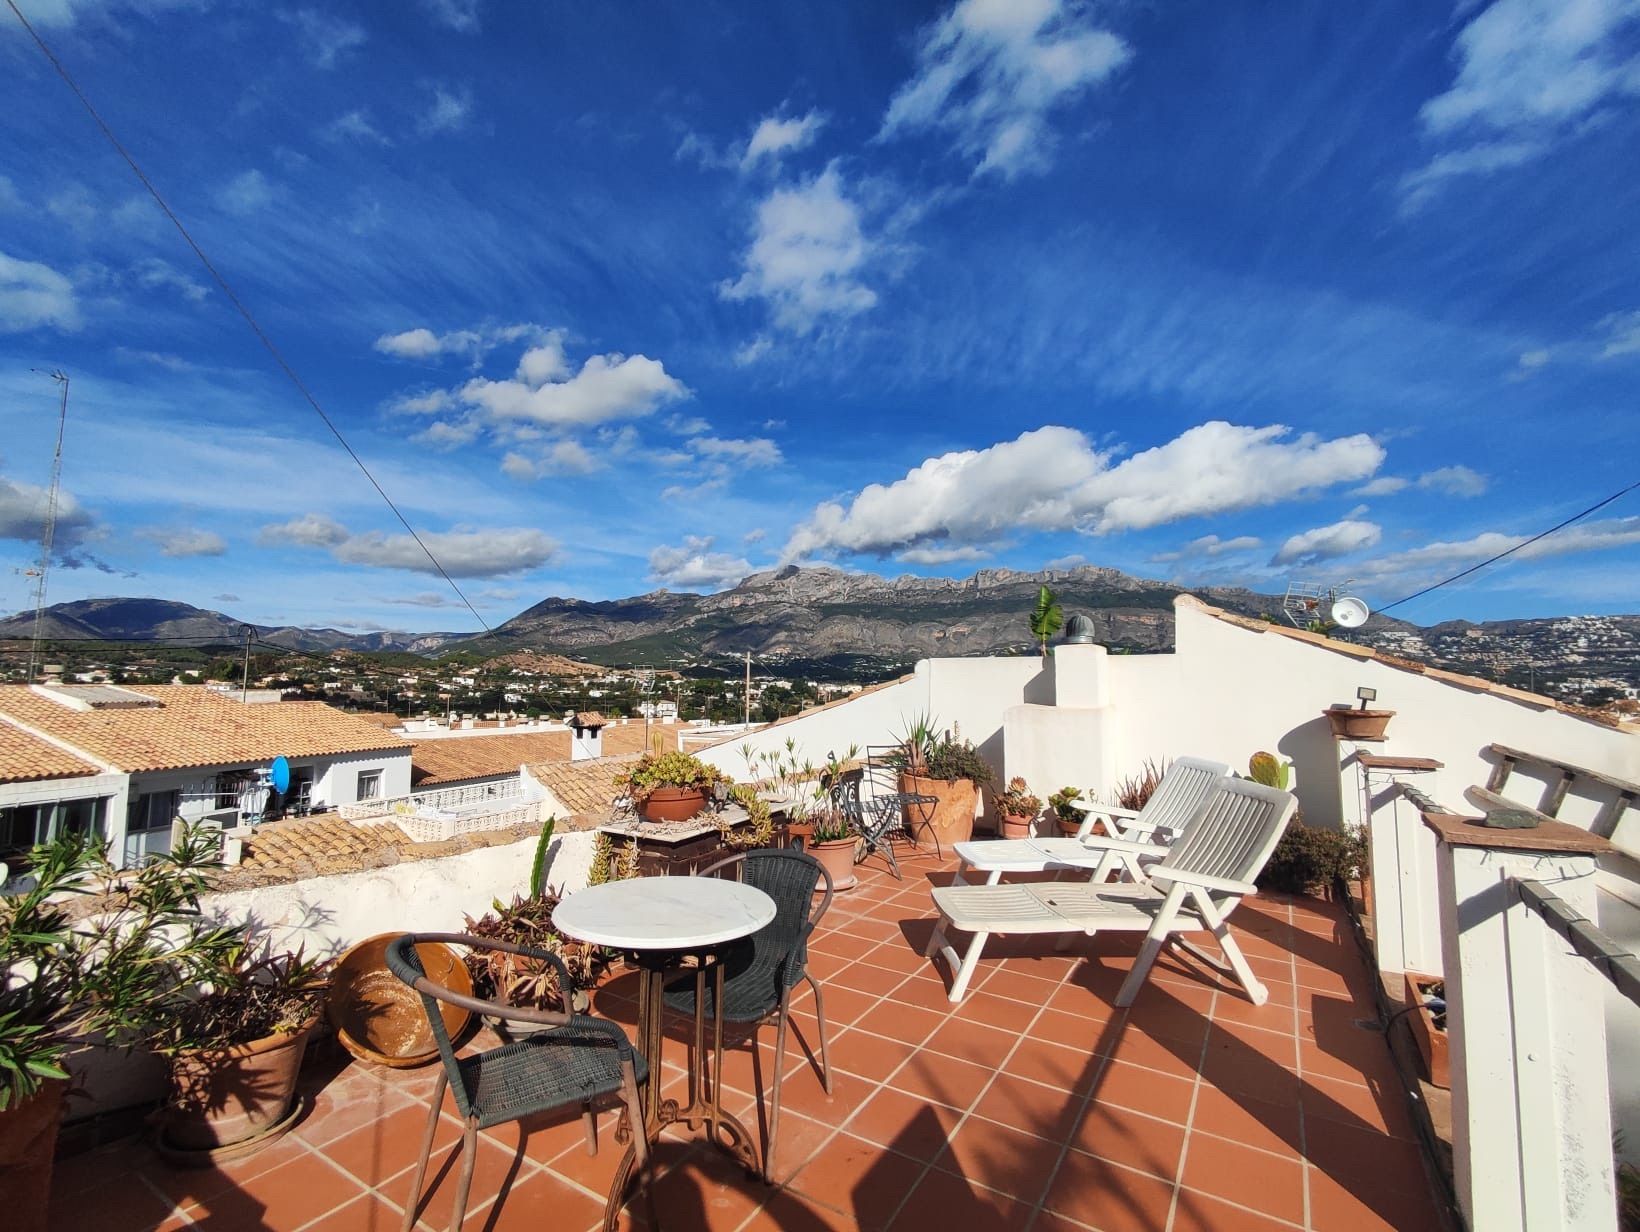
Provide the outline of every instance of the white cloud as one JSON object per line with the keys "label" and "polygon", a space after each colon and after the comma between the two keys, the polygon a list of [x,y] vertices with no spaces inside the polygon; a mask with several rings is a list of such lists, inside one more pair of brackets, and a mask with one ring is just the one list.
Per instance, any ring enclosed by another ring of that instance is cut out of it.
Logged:
{"label": "white cloud", "polygon": [[1476,497],[1484,494],[1489,485],[1487,478],[1467,466],[1455,465],[1426,472],[1417,479],[1417,485],[1420,489],[1460,497]]}
{"label": "white cloud", "polygon": [[937,129],[950,132],[960,153],[977,163],[975,174],[993,172],[1008,180],[1023,173],[1040,173],[1050,166],[1055,138],[1047,120],[1052,111],[1113,74],[1131,57],[1131,49],[1118,36],[1093,24],[1092,10],[1060,0],[962,0],[924,32],[918,51],[918,71],[891,99],[879,136],[886,138],[910,131]]}
{"label": "white cloud", "polygon": [[[0,538],[38,545],[43,538],[45,515],[49,494],[44,487],[13,481],[0,475]],[[96,537],[99,532],[97,521],[68,490],[59,487],[53,545],[58,552],[69,551]]]}
{"label": "white cloud", "polygon": [[719,291],[727,300],[766,299],[777,324],[794,333],[807,334],[825,317],[849,317],[872,308],[878,296],[860,279],[875,248],[864,235],[860,206],[848,198],[841,175],[834,163],[819,176],[794,187],[775,188],[758,207],[752,242],[743,259],[743,271],[736,280],[720,284]]}
{"label": "white cloud", "polygon": [[[1422,547],[1392,554],[1351,567],[1362,577],[1375,580],[1412,575],[1473,564],[1525,543],[1529,536],[1485,531],[1467,540],[1434,542]],[[1640,516],[1596,521],[1570,527],[1520,549],[1510,560],[1529,560],[1630,546],[1640,544]]]}
{"label": "white cloud", "polygon": [[548,330],[532,323],[520,323],[504,326],[487,326],[449,331],[441,335],[426,327],[418,327],[393,334],[382,334],[372,345],[377,352],[407,359],[428,359],[446,355],[456,355],[475,360],[480,359],[495,347],[525,339],[532,339],[544,346],[561,345],[561,332]]}
{"label": "white cloud", "polygon": [[934,565],[983,560],[993,555],[992,551],[972,546],[959,546],[955,547],[922,547],[906,549],[896,553],[896,559],[909,564]]}
{"label": "white cloud", "polygon": [[273,190],[266,178],[260,170],[252,169],[239,174],[217,190],[216,199],[221,208],[229,213],[241,216],[249,215],[265,209],[273,201]]}
{"label": "white cloud", "polygon": [[1044,562],[1043,568],[1047,570],[1065,570],[1072,569],[1087,563],[1087,559],[1083,554],[1074,553],[1055,558]]}
{"label": "white cloud", "polygon": [[1381,527],[1374,523],[1360,520],[1348,519],[1290,536],[1269,562],[1274,566],[1293,564],[1307,565],[1344,556],[1373,546],[1379,542],[1382,534]]}
{"label": "white cloud", "polygon": [[425,444],[441,451],[447,452],[469,444],[478,437],[481,427],[477,422],[470,420],[456,421],[437,421],[410,438],[415,442]]}
{"label": "white cloud", "polygon": [[165,261],[158,258],[145,258],[134,265],[131,270],[139,286],[151,290],[158,289],[173,290],[191,303],[201,303],[208,294],[208,289],[202,284],[182,273]]}
{"label": "white cloud", "polygon": [[762,541],[766,536],[766,532],[765,528],[758,527],[746,532],[742,537],[745,544],[753,544]]}
{"label": "white cloud", "polygon": [[788,117],[773,115],[762,118],[752,133],[740,162],[742,170],[749,170],[764,159],[777,163],[785,154],[801,150],[812,144],[825,122],[825,117],[817,111],[812,111],[801,117]]}
{"label": "white cloud", "polygon": [[754,570],[747,560],[724,553],[711,551],[714,541],[713,537],[687,536],[680,546],[658,546],[649,554],[649,574],[652,581],[671,587],[723,589],[732,586]]}
{"label": "white cloud", "polygon": [[479,12],[481,5],[480,0],[420,0],[421,6],[436,22],[463,33],[476,33],[480,27]]}
{"label": "white cloud", "polygon": [[1396,494],[1410,486],[1411,481],[1401,477],[1391,476],[1381,476],[1351,490],[1351,495],[1367,497],[1376,497]]}
{"label": "white cloud", "polygon": [[1262,547],[1262,540],[1254,536],[1240,536],[1229,539],[1221,539],[1217,534],[1210,534],[1191,541],[1178,550],[1151,555],[1150,560],[1155,563],[1166,563],[1186,560],[1215,558],[1227,554],[1254,550]]}
{"label": "white cloud", "polygon": [[365,31],[359,26],[333,14],[317,10],[297,10],[288,12],[283,16],[297,27],[306,51],[314,65],[322,69],[333,69],[341,59],[364,44],[366,37]]}
{"label": "white cloud", "polygon": [[191,529],[148,528],[137,532],[142,537],[150,540],[158,546],[162,555],[172,558],[214,557],[224,555],[227,550],[227,543],[221,535],[211,531]]}
{"label": "white cloud", "polygon": [[1550,351],[1544,347],[1525,351],[1518,356],[1516,366],[1508,375],[1508,379],[1515,382],[1526,380],[1533,376],[1550,362],[1552,356]]}
{"label": "white cloud", "polygon": [[451,594],[436,592],[423,592],[415,594],[398,596],[382,596],[380,602],[392,605],[434,609],[461,607],[460,601]]}
{"label": "white cloud", "polygon": [[672,415],[667,418],[665,422],[667,428],[681,435],[690,436],[708,434],[711,430],[711,424],[703,418],[697,416],[687,417],[680,415]]}
{"label": "white cloud", "polygon": [[[105,17],[123,8],[139,13],[155,13],[176,8],[200,8],[202,0],[31,0],[27,5],[20,5],[33,26],[43,29],[72,27],[79,19]],[[11,29],[16,30],[15,23],[11,23]]]}
{"label": "white cloud", "polygon": [[1111,454],[1095,450],[1083,433],[1065,427],[1047,426],[982,450],[958,451],[927,460],[893,483],[868,485],[846,506],[838,501],[823,502],[792,535],[782,554],[786,562],[823,552],[887,552],[929,544],[984,544],[1014,532],[1076,529],[1092,534],[1150,527],[1185,518],[1271,504],[1336,484],[1366,478],[1383,462],[1383,449],[1364,434],[1325,442],[1309,433],[1289,440],[1290,429],[1279,425],[1253,429],[1216,421],[1194,427],[1168,443],[1111,465]]}
{"label": "white cloud", "polygon": [[706,458],[747,466],[772,466],[780,464],[783,460],[782,452],[776,443],[766,438],[739,439],[710,437],[693,437],[687,443],[689,449]]}
{"label": "white cloud", "polygon": [[742,367],[749,366],[759,361],[771,350],[773,343],[767,335],[758,335],[736,349],[732,358],[735,365]]}
{"label": "white cloud", "polygon": [[454,405],[454,397],[447,390],[436,389],[417,394],[404,394],[388,403],[388,409],[397,413],[412,414],[435,414],[443,412]]}
{"label": "white cloud", "polygon": [[474,378],[458,391],[463,402],[480,407],[498,419],[524,420],[551,427],[584,426],[647,415],[664,405],[689,397],[689,389],[665,371],[663,362],[640,355],[607,354],[590,356],[573,375],[557,338],[526,352],[514,378],[505,380]]}
{"label": "white cloud", "polygon": [[320,131],[321,138],[328,141],[351,141],[388,147],[393,142],[375,124],[367,108],[359,108],[345,113],[333,120]]}
{"label": "white cloud", "polygon": [[1625,313],[1613,314],[1603,319],[1601,325],[1608,335],[1598,358],[1609,359],[1631,355],[1640,354],[1640,310]]}
{"label": "white cloud", "polygon": [[576,441],[567,439],[554,442],[534,458],[515,451],[506,454],[501,464],[502,471],[510,477],[522,481],[532,481],[548,475],[580,475],[589,474],[602,468],[602,463],[583,445]]}
{"label": "white cloud", "polygon": [[80,329],[81,321],[73,285],[70,280],[47,265],[14,258],[0,251],[0,333],[19,333],[49,326],[68,331]]}
{"label": "white cloud", "polygon": [[418,131],[425,136],[457,132],[466,127],[471,120],[474,108],[471,90],[452,91],[440,85],[434,85],[432,99],[418,121]]}
{"label": "white cloud", "polygon": [[1520,165],[1551,150],[1556,140],[1574,131],[1607,103],[1622,96],[1640,94],[1640,59],[1626,35],[1640,16],[1638,0],[1501,0],[1477,9],[1458,34],[1451,52],[1458,68],[1451,88],[1424,103],[1419,116],[1427,136],[1460,143],[1402,181],[1405,204],[1416,209],[1443,181],[1459,175],[1482,174]]}
{"label": "white cloud", "polygon": [[[421,532],[420,539],[452,578],[498,577],[536,568],[556,558],[559,546],[556,540],[534,528],[506,528],[489,530],[458,529],[446,532]],[[308,514],[285,523],[263,527],[257,540],[264,546],[292,545],[327,549],[339,563],[434,574],[438,572],[417,540],[408,534],[389,535],[378,531],[355,533],[323,514]]]}

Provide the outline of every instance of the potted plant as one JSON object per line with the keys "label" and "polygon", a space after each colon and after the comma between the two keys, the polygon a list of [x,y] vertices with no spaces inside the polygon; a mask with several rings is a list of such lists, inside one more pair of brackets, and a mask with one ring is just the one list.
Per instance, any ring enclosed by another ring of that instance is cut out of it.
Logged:
{"label": "potted plant", "polygon": [[899,788],[902,793],[934,797],[935,804],[909,803],[904,804],[906,825],[915,836],[921,827],[939,849],[971,838],[981,789],[989,785],[994,777],[990,768],[970,742],[961,740],[952,731],[938,732],[933,721],[924,716],[912,723],[889,758],[899,769]]}
{"label": "potted plant", "polygon": [[644,754],[628,774],[617,780],[617,784],[624,787],[642,816],[649,821],[680,821],[692,818],[704,809],[712,785],[724,780],[724,775],[714,767],[689,754],[674,752]]}
{"label": "potted plant", "polygon": [[1049,797],[1048,806],[1053,812],[1062,833],[1068,836],[1074,836],[1079,830],[1089,810],[1080,805],[1082,794],[1079,788],[1072,786],[1064,786]]}
{"label": "potted plant", "polygon": [[844,813],[838,809],[828,806],[814,810],[808,817],[813,829],[806,850],[818,860],[830,875],[833,889],[839,891],[852,889],[857,883],[854,867],[858,838]]}
{"label": "potted plant", "polygon": [[1389,710],[1366,709],[1363,702],[1358,708],[1341,704],[1330,707],[1322,712],[1329,724],[1334,738],[1360,742],[1382,742],[1386,737],[1387,725],[1396,712]]}
{"label": "potted plant", "polygon": [[1024,838],[1030,836],[1036,818],[1041,810],[1041,800],[1030,793],[1024,778],[1016,776],[1009,781],[1004,791],[994,797],[1001,823],[1002,833],[1005,838]]}
{"label": "potted plant", "polygon": [[1411,1018],[1414,1037],[1433,1086],[1444,1089],[1450,1088],[1450,1071],[1444,982],[1441,978],[1415,972],[1405,972],[1405,997]]}

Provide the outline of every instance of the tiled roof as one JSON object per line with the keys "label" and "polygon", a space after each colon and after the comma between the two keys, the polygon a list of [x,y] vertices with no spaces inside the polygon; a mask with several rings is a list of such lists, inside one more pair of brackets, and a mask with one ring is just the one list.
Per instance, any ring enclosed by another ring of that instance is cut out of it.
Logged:
{"label": "tiled roof", "polygon": [[571,736],[567,730],[551,731],[504,732],[479,736],[452,736],[412,740],[412,784],[420,787],[504,774],[516,774],[521,765],[535,762],[568,761],[571,751]]}
{"label": "tiled roof", "polygon": [[[639,721],[607,726],[602,729],[601,745],[605,757],[648,751],[646,744],[645,724]],[[647,728],[651,737],[659,733],[665,750],[677,749],[677,732],[688,729],[686,724],[652,722]]]}
{"label": "tiled roof", "polygon": [[1471,690],[1490,693],[1509,700],[1543,709],[1553,709],[1582,720],[1626,731],[1640,731],[1640,724],[1623,720],[1608,714],[1475,676],[1445,670],[1369,647],[1332,638],[1325,635],[1235,614],[1211,605],[1191,595],[1181,594],[1174,599],[1175,606],[1188,606],[1220,620],[1257,633],[1270,634],[1308,643],[1322,649],[1357,659],[1374,661],[1390,668],[1416,674]]}
{"label": "tiled roof", "polygon": [[582,727],[602,727],[607,726],[609,721],[600,713],[595,711],[579,712],[575,715],[574,725]]}
{"label": "tiled roof", "polygon": [[607,813],[620,793],[615,780],[629,771],[638,758],[637,753],[571,762],[553,762],[529,766],[528,773],[547,788],[572,817]]}
{"label": "tiled roof", "polygon": [[60,740],[123,771],[134,772],[269,761],[279,755],[295,758],[369,751],[408,750],[410,743],[381,728],[318,702],[288,702],[248,705],[198,685],[123,686],[159,701],[158,707],[78,711],[22,685],[0,686],[0,715]]}
{"label": "tiled roof", "polygon": [[0,721],[0,783],[14,783],[100,774],[101,768],[71,754],[44,740]]}

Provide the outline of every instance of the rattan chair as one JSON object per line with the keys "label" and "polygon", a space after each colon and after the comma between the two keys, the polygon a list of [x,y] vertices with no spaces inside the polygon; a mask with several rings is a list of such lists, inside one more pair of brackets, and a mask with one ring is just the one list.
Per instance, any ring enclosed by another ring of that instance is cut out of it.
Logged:
{"label": "rattan chair", "polygon": [[[776,902],[776,919],[723,955],[723,1018],[726,1022],[759,1024],[778,1015],[775,1068],[763,1163],[764,1178],[771,1179],[778,1124],[791,991],[805,979],[813,991],[817,1021],[821,1084],[828,1095],[831,1091],[822,990],[807,968],[807,940],[831,903],[833,889],[829,874],[814,857],[794,849],[760,849],[731,856],[702,869],[698,875],[719,875],[735,869],[743,883],[764,891]],[[696,979],[692,973],[670,983],[663,995],[667,1008],[694,1017],[696,1010]],[[706,979],[706,1015],[714,1013],[711,978]],[[823,887],[824,892],[816,905],[815,894]]]}
{"label": "rattan chair", "polygon": [[[463,1122],[462,1161],[450,1232],[459,1232],[464,1218],[476,1157],[477,1133],[482,1129],[556,1107],[580,1103],[585,1120],[589,1155],[598,1150],[593,1099],[619,1093],[631,1133],[636,1169],[648,1180],[649,1147],[639,1100],[639,1084],[647,1079],[647,1067],[619,1024],[581,1014],[514,1007],[461,994],[428,980],[414,946],[424,941],[501,951],[547,962],[555,969],[565,995],[574,986],[563,963],[554,954],[519,945],[460,934],[425,933],[400,936],[387,950],[387,963],[394,975],[420,993],[442,1061],[423,1144],[405,1207],[404,1232],[410,1232],[417,1218],[423,1181],[447,1085]],[[444,1024],[438,1002],[448,1002],[476,1013],[548,1027],[511,1043],[469,1056],[458,1056]]]}

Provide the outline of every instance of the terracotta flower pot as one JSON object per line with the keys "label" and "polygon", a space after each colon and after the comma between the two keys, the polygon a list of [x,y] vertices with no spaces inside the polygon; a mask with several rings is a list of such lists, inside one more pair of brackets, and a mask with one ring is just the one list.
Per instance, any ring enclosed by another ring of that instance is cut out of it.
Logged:
{"label": "terracotta flower pot", "polygon": [[1032,835],[1035,817],[1030,814],[1017,814],[1001,813],[1001,828],[1002,836],[1007,839],[1016,839],[1027,838]]}
{"label": "terracotta flower pot", "polygon": [[937,802],[933,804],[909,803],[903,806],[906,824],[921,850],[934,851],[936,846],[947,851],[954,843],[967,841],[972,837],[975,808],[978,798],[978,787],[970,779],[942,780],[901,771],[898,789],[904,793],[935,796]]}
{"label": "terracotta flower pot", "polygon": [[1434,1013],[1423,1005],[1430,995],[1430,988],[1443,982],[1437,977],[1413,972],[1404,972],[1406,1004],[1419,1007],[1411,1012],[1413,1033],[1432,1085],[1444,1089],[1450,1088],[1450,1067],[1447,1031],[1434,1023]]}
{"label": "terracotta flower pot", "polygon": [[1362,742],[1377,742],[1385,739],[1387,725],[1396,712],[1385,710],[1371,710],[1336,706],[1323,711],[1323,716],[1328,720],[1334,738]]}
{"label": "terracotta flower pot", "polygon": [[846,839],[815,842],[811,838],[805,850],[819,861],[831,877],[833,889],[839,891],[853,888],[858,882],[854,870],[854,860],[858,840],[851,837]]}
{"label": "terracotta flower pot", "polygon": [[17,1105],[0,1112],[0,1194],[5,1195],[6,1226],[16,1232],[46,1232],[53,1163],[67,1083],[60,1079],[45,1079],[35,1094]]}
{"label": "terracotta flower pot", "polygon": [[707,796],[703,789],[663,786],[654,789],[641,806],[640,811],[645,820],[660,822],[683,821],[693,818],[705,808]]}
{"label": "terracotta flower pot", "polygon": [[171,1059],[171,1094],[161,1116],[162,1144],[172,1150],[206,1152],[259,1140],[261,1146],[276,1139],[290,1110],[307,1042],[318,1020],[317,1016],[295,1031],[228,1048],[185,1052]]}

